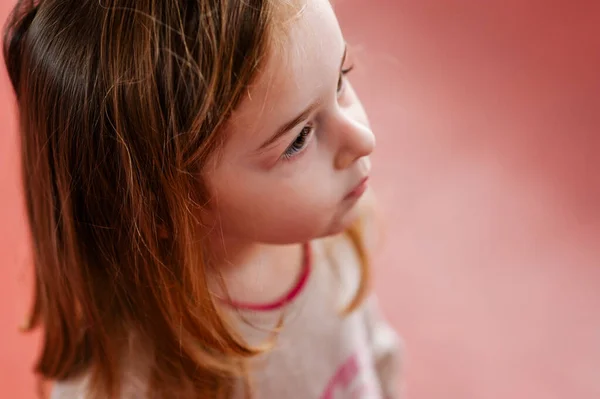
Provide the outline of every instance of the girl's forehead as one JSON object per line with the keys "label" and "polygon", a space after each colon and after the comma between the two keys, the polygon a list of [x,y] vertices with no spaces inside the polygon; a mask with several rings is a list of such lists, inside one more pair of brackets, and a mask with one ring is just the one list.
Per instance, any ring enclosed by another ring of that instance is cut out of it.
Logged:
{"label": "girl's forehead", "polygon": [[335,86],[339,72],[340,63],[344,50],[344,41],[336,18],[328,0],[306,0],[303,6],[294,18],[285,19],[283,28],[274,29],[268,56],[252,85],[249,86],[245,95],[231,119],[232,128],[242,125],[246,131],[257,131],[266,130],[296,113],[317,99],[321,93]]}

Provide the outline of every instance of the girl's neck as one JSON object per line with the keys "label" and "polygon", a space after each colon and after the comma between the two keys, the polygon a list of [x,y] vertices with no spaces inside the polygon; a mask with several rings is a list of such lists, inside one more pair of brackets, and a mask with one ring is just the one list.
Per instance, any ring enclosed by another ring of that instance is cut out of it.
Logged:
{"label": "girl's neck", "polygon": [[214,258],[220,260],[214,263],[215,284],[221,276],[225,284],[226,292],[217,284],[214,286],[219,296],[230,299],[235,302],[259,304],[273,302],[286,294],[296,283],[303,270],[304,262],[303,244],[281,245],[274,245],[230,239],[221,238],[212,245]]}

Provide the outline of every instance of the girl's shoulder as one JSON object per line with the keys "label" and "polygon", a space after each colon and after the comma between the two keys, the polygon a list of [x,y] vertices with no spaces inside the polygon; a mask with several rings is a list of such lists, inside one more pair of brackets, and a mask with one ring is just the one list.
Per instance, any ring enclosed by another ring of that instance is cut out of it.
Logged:
{"label": "girl's shoulder", "polygon": [[[145,398],[148,387],[148,379],[151,354],[142,335],[132,330],[129,334],[128,343],[123,349],[121,359],[119,378],[120,378],[120,393],[118,397],[121,399],[140,399]],[[54,382],[51,392],[50,399],[87,399],[94,396],[90,395],[90,391],[93,391],[93,385],[91,382],[91,369],[88,368],[78,375],[68,379]]]}
{"label": "girl's shoulder", "polygon": [[[77,377],[62,381],[56,381],[53,385],[51,392],[50,399],[86,399],[90,398],[90,373],[87,371]],[[147,381],[139,376],[135,376],[128,372],[123,381],[121,389],[120,399],[141,399],[143,394],[147,388]]]}
{"label": "girl's shoulder", "polygon": [[82,399],[86,398],[89,382],[89,374],[86,372],[76,378],[72,378],[68,380],[54,382],[51,392],[50,399]]}

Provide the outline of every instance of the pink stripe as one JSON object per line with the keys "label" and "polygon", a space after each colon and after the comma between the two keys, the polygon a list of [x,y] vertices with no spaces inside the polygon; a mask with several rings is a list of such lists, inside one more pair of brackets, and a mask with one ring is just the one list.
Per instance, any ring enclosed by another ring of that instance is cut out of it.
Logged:
{"label": "pink stripe", "polygon": [[339,366],[335,373],[328,383],[324,392],[321,397],[321,399],[332,399],[334,396],[334,392],[338,389],[344,392],[349,389],[349,387],[356,378],[359,373],[360,367],[356,352],[355,353]]}
{"label": "pink stripe", "polygon": [[236,308],[240,309],[256,311],[270,311],[278,309],[286,305],[292,301],[298,296],[305,286],[310,275],[311,269],[311,257],[310,244],[306,242],[303,246],[304,257],[303,261],[302,270],[295,285],[281,298],[271,303],[259,304],[248,303],[232,301],[230,305]]}

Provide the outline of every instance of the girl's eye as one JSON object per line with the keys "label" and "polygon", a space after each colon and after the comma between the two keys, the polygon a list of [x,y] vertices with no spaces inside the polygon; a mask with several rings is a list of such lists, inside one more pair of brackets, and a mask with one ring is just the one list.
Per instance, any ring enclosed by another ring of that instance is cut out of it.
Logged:
{"label": "girl's eye", "polygon": [[351,65],[351,66],[341,70],[338,81],[337,86],[337,91],[339,95],[342,91],[343,91],[345,79],[345,75],[346,75],[353,70],[354,66],[355,65]]}
{"label": "girl's eye", "polygon": [[290,159],[297,155],[305,149],[313,129],[311,125],[306,125],[299,134],[294,141],[286,150],[282,156],[283,159]]}

